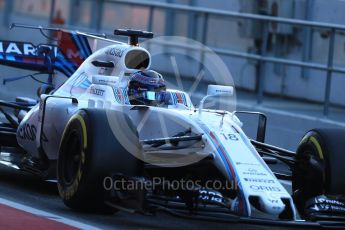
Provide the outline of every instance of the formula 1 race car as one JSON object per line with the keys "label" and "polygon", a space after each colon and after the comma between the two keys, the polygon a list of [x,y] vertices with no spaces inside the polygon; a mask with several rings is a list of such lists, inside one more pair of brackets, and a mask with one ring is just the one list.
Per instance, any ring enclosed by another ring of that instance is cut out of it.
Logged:
{"label": "formula 1 race car", "polygon": [[[209,85],[207,94],[200,103],[198,108],[194,107],[188,94],[182,91],[170,89],[162,90],[148,89],[138,95],[150,103],[134,103],[128,88],[133,75],[150,72],[151,54],[139,45],[138,38],[153,38],[153,33],[133,30],[115,30],[115,35],[129,36],[129,44],[118,42],[89,54],[63,85],[47,94],[41,93],[39,102],[21,97],[15,102],[0,101],[0,110],[7,122],[0,123],[0,163],[37,175],[47,180],[56,180],[61,198],[68,208],[83,211],[114,211],[123,210],[141,213],[153,213],[157,211],[164,211],[177,216],[214,221],[256,223],[254,224],[292,225],[310,227],[345,227],[345,180],[341,177],[345,174],[343,143],[345,139],[345,131],[333,129],[316,129],[309,131],[301,141],[296,153],[264,143],[266,126],[266,115],[259,113],[252,113],[260,118],[256,140],[250,140],[243,131],[238,115],[243,112],[204,109],[204,102],[208,99],[219,96],[232,97],[234,86]],[[110,41],[109,39],[92,34],[71,32],[66,30],[54,29],[71,35]],[[160,74],[146,74],[147,85],[164,80]],[[285,164],[288,172],[283,173],[270,169],[273,164]],[[72,69],[60,64],[60,69]]]}

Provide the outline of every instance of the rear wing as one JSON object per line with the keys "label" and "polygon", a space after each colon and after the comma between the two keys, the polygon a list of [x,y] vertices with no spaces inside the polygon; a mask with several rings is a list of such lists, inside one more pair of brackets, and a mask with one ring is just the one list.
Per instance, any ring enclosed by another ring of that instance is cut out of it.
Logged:
{"label": "rear wing", "polygon": [[[43,36],[47,38],[50,44],[41,44],[35,45],[29,42],[7,41],[0,41],[0,64],[25,69],[50,73],[54,70],[58,70],[59,71],[68,77],[72,75],[87,58],[96,50],[100,48],[100,46],[105,46],[111,43],[119,43],[109,39],[107,39],[105,34],[94,34],[58,28],[44,28],[40,26],[35,26],[19,24],[12,24],[10,28],[21,28],[38,30]],[[46,34],[49,32],[52,36]]]}

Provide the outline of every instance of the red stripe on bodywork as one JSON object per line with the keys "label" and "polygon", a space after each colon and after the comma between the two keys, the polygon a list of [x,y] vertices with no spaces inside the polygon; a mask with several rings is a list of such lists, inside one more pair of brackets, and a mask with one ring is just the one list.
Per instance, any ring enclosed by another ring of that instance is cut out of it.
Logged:
{"label": "red stripe on bodywork", "polygon": [[181,93],[176,93],[176,95],[178,99],[178,103],[182,104],[183,102],[183,100],[180,94]]}
{"label": "red stripe on bodywork", "polygon": [[24,63],[29,63],[40,64],[44,64],[44,60],[41,58],[28,58],[24,57],[23,60]]}

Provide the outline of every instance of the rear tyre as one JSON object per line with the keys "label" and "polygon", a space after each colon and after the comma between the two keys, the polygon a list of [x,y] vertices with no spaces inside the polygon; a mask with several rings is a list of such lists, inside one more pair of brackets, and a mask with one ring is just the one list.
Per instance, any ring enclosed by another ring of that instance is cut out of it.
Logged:
{"label": "rear tyre", "polygon": [[[137,175],[142,167],[141,163],[121,145],[114,135],[108,123],[106,111],[102,110],[90,109],[92,110],[82,110],[72,117],[65,129],[60,147],[57,171],[59,193],[65,205],[72,209],[79,211],[95,212],[109,212],[110,210],[117,211],[105,205],[104,201],[107,195],[103,185],[104,179],[114,173],[122,173],[128,175]],[[125,117],[119,112],[111,111],[112,116]],[[130,119],[126,116],[125,122],[131,125]],[[139,147],[139,140],[137,141]]]}
{"label": "rear tyre", "polygon": [[292,186],[294,194],[294,199],[300,213],[303,215],[306,202],[312,198],[321,195],[345,195],[345,182],[344,178],[345,172],[345,153],[344,149],[345,139],[345,130],[337,129],[315,129],[308,132],[303,138],[298,148],[295,167],[293,169],[292,178]]}

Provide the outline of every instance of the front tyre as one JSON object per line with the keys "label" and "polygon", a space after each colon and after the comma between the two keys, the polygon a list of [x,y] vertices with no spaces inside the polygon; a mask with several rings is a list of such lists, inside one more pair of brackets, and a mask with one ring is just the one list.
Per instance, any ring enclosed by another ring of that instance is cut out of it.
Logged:
{"label": "front tyre", "polygon": [[[75,114],[70,120],[65,129],[60,146],[57,171],[58,185],[59,193],[65,205],[72,209],[79,211],[96,212],[104,211],[108,212],[110,209],[104,203],[106,196],[106,192],[103,186],[104,179],[114,173],[132,174],[136,175],[141,166],[137,159],[129,153],[122,146],[113,134],[109,126],[107,118],[106,111],[102,110],[91,109],[89,110],[82,110]],[[114,111],[112,116],[126,116]],[[131,123],[128,117],[125,121]]]}
{"label": "front tyre", "polygon": [[345,181],[343,177],[345,174],[345,153],[344,149],[345,137],[345,130],[339,129],[315,129],[308,132],[303,138],[298,148],[296,159],[297,161],[293,170],[292,188],[294,193],[294,199],[301,214],[304,214],[306,202],[312,198],[322,195],[345,195]]}

